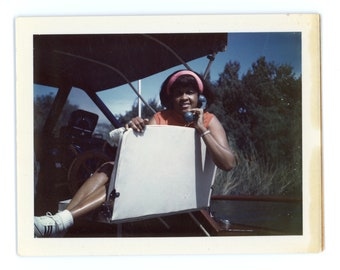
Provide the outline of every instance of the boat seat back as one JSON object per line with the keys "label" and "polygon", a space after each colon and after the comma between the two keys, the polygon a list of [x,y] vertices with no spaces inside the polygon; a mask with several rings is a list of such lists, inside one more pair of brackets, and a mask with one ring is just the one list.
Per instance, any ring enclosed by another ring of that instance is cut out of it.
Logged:
{"label": "boat seat back", "polygon": [[110,196],[115,196],[111,220],[112,223],[118,223],[168,215],[201,209],[208,208],[210,204],[210,199],[216,168],[206,147],[204,142],[193,128],[171,126],[149,125],[142,134],[130,129],[123,133],[119,141],[118,149],[108,191],[108,201]]}

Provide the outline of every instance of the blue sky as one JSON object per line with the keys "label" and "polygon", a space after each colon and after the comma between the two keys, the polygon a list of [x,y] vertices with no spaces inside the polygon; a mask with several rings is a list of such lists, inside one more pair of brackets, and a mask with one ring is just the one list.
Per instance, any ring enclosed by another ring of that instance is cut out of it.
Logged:
{"label": "blue sky", "polygon": [[[278,65],[285,64],[293,66],[295,72],[298,76],[301,72],[301,33],[284,32],[276,33],[266,32],[264,33],[229,33],[228,40],[228,45],[225,52],[217,54],[216,58],[211,67],[211,77],[213,81],[217,80],[220,73],[222,73],[226,63],[230,61],[237,61],[241,64],[240,76],[245,73],[251,68],[251,64],[255,62],[260,56],[265,56],[266,60],[274,63]],[[136,99],[136,96],[130,86],[126,85],[113,90],[104,91],[99,94],[114,114],[123,113],[130,109]],[[156,98],[158,100],[159,91],[161,84],[166,77],[174,71],[183,68],[183,66],[178,66],[155,75],[146,78],[141,81],[141,88],[143,97],[147,100]],[[208,58],[204,57],[199,59],[189,62],[189,66],[194,70],[203,74],[208,63]],[[70,103],[83,103],[86,97],[80,91],[76,91],[70,95]],[[86,109],[97,113],[94,104]],[[36,94],[40,93],[40,87],[35,87]],[[138,82],[133,82],[134,86],[138,89]]]}

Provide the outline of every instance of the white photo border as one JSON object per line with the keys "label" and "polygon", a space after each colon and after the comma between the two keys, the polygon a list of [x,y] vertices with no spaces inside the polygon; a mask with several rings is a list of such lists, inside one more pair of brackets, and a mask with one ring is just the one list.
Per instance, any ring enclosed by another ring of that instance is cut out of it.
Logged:
{"label": "white photo border", "polygon": [[[24,256],[114,255],[186,254],[223,254],[266,253],[310,253],[319,252],[323,249],[322,192],[321,131],[321,78],[320,55],[320,19],[318,14],[256,14],[252,15],[211,15],[123,16],[35,17],[20,17],[16,19],[16,59],[17,169],[17,242],[18,254]],[[33,174],[33,102],[28,102],[33,100],[33,34],[62,34],[163,33],[210,32],[302,32],[302,77],[303,153],[303,236],[218,237],[172,238],[113,238],[39,239],[33,237]]]}

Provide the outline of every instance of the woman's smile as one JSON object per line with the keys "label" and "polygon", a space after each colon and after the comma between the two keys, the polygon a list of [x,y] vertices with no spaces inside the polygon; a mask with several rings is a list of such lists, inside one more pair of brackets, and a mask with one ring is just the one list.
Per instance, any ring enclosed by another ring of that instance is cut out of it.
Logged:
{"label": "woman's smile", "polygon": [[191,109],[191,103],[189,102],[180,102],[179,106],[182,111],[186,111],[190,109]]}

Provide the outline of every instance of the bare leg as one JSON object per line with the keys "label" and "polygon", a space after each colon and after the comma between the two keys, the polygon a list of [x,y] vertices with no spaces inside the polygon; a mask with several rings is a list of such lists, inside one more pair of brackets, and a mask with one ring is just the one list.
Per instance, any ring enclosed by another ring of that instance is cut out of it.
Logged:
{"label": "bare leg", "polygon": [[100,206],[105,200],[106,194],[106,184],[109,179],[108,174],[104,171],[99,170],[94,173],[80,188],[74,196],[69,204],[66,209],[70,211],[73,217],[76,218],[89,212]]}
{"label": "bare leg", "polygon": [[86,198],[89,196],[101,187],[102,187],[106,184],[108,180],[108,176],[104,173],[101,173],[95,172],[80,188],[76,193],[69,204],[67,208],[68,209],[72,209]]}
{"label": "bare leg", "polygon": [[88,213],[93,210],[97,208],[105,201],[106,197],[106,189],[105,185],[100,187],[88,196],[86,197],[76,205],[71,208],[69,205],[67,208],[71,213],[74,219],[75,219],[83,215]]}
{"label": "bare leg", "polygon": [[52,216],[51,214],[39,217],[34,217],[34,233],[35,237],[50,237],[63,235],[67,230],[71,226],[74,224],[74,219],[86,214],[100,206],[106,200],[106,184],[108,181],[112,171],[113,162],[109,162],[102,165],[80,188],[75,195],[66,209],[68,211],[61,211]]}
{"label": "bare leg", "polygon": [[[34,217],[34,233],[35,237],[56,237],[63,236],[66,232],[68,228],[74,224],[74,219],[86,214],[100,206],[105,200],[106,196],[106,188],[105,184],[101,186],[97,186],[97,189],[92,193],[87,196],[82,198],[79,203],[75,205],[71,208],[68,206],[66,210],[59,212],[52,216],[51,214],[44,216],[38,217]],[[97,177],[90,179],[92,180]]]}

